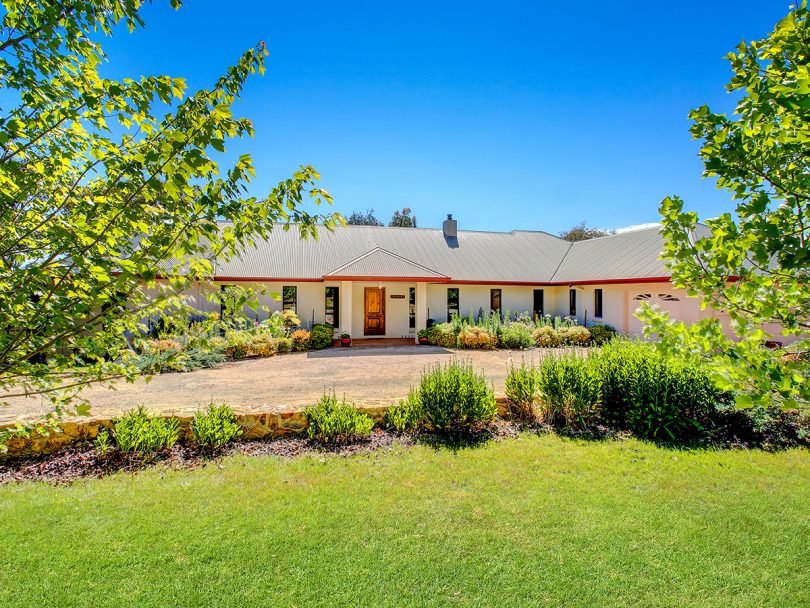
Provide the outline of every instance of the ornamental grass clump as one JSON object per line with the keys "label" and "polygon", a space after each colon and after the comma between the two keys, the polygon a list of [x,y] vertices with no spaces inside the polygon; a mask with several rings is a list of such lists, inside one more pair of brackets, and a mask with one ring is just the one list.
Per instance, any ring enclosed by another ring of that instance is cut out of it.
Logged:
{"label": "ornamental grass clump", "polygon": [[440,364],[427,368],[422,374],[419,385],[411,389],[407,401],[408,406],[419,412],[421,419],[420,425],[430,430],[441,431],[466,430],[492,422],[495,418],[497,411],[493,388],[488,383],[482,374],[477,374],[469,362],[461,363],[454,360],[444,365]]}
{"label": "ornamental grass clump", "polygon": [[583,430],[598,421],[601,396],[601,381],[598,368],[590,358],[583,357],[570,353],[559,357],[551,356],[545,357],[536,371],[536,380],[539,399],[539,414],[541,419],[550,424],[574,431]]}
{"label": "ornamental grass clump", "polygon": [[195,441],[202,447],[211,451],[221,450],[225,445],[241,436],[243,431],[232,408],[225,405],[217,406],[211,403],[205,410],[196,412],[192,424],[192,430]]}
{"label": "ornamental grass clump", "polygon": [[369,436],[373,428],[373,419],[352,404],[347,403],[345,397],[339,402],[333,392],[323,395],[316,405],[308,408],[303,413],[308,424],[307,431],[309,438],[320,443],[343,443]]}
{"label": "ornamental grass clump", "polygon": [[[176,418],[166,418],[151,416],[141,405],[126,413],[120,418],[113,420],[113,426],[112,435],[117,449],[125,454],[136,454],[142,457],[150,457],[160,450],[170,448],[177,443],[180,432],[180,421]],[[97,449],[109,450],[109,435],[97,441]]]}

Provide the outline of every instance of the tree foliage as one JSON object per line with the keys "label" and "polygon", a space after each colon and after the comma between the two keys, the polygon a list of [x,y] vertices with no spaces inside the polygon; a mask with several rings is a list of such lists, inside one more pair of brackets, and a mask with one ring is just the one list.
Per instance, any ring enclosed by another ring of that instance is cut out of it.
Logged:
{"label": "tree foliage", "polygon": [[375,209],[371,208],[364,213],[362,212],[354,211],[346,220],[347,225],[360,225],[383,226],[383,223],[378,220],[374,213]]}
{"label": "tree foliage", "polygon": [[582,241],[611,235],[616,233],[614,231],[588,227],[584,220],[568,230],[559,232],[559,236],[564,239],[573,242]]}
{"label": "tree foliage", "polygon": [[215,260],[228,259],[275,228],[299,224],[303,236],[315,236],[318,222],[333,227],[337,216],[308,213],[303,204],[330,202],[329,194],[315,185],[319,177],[311,166],[302,166],[263,198],[247,197],[246,186],[255,173],[249,156],[242,156],[229,168],[221,170],[217,160],[228,139],[253,135],[252,122],[234,115],[231,108],[251,74],[264,72],[264,44],[249,50],[208,90],[188,93],[183,79],[157,75],[110,81],[98,72],[106,58],[99,42],[123,24],[131,30],[142,25],[139,0],[108,0],[52,2],[45,0],[5,0],[0,35],[0,86],[15,104],[0,113],[0,401],[19,394],[46,394],[53,397],[57,412],[76,388],[88,382],[135,375],[124,336],[144,330],[139,320],[149,315],[186,315],[189,307],[180,293],[194,281],[210,281]]}
{"label": "tree foliage", "polygon": [[[713,112],[705,105],[691,112],[693,136],[703,142],[700,154],[704,162],[704,176],[715,178],[718,186],[730,191],[735,201],[735,211],[699,224],[697,213],[684,211],[683,201],[676,197],[663,199],[660,210],[667,243],[665,252],[675,285],[702,299],[703,305],[727,313],[733,338],[727,338],[719,319],[709,318],[691,326],[675,322],[654,310],[646,309],[642,315],[650,330],[661,335],[663,349],[704,359],[723,388],[740,391],[740,403],[773,402],[790,405],[810,401],[807,342],[810,320],[810,140],[810,27],[806,0],[777,24],[767,39],[741,44],[728,57],[734,75],[726,88],[740,97],[733,116]],[[789,349],[766,350],[763,345],[773,334],[799,337],[799,342]]]}
{"label": "tree foliage", "polygon": [[411,209],[405,206],[400,213],[400,211],[395,211],[388,225],[391,227],[402,227],[417,228],[417,219],[415,215],[412,215]]}

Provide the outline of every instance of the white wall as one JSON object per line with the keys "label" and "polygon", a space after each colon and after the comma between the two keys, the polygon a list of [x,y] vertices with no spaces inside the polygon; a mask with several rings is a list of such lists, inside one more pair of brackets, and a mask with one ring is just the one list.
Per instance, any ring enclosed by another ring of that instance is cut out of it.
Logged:
{"label": "white wall", "polygon": [[[365,287],[377,287],[382,286],[385,290],[385,336],[369,336],[391,338],[414,337],[414,330],[409,329],[409,288],[416,287],[414,283],[398,282],[353,282],[352,312],[353,338],[364,338],[364,301]],[[404,296],[400,298],[392,298],[393,295]]]}
{"label": "white wall", "polygon": [[[728,314],[710,309],[701,311],[699,299],[688,297],[685,290],[673,288],[669,282],[653,283],[590,285],[575,286],[577,294],[577,321],[584,324],[586,315],[588,325],[600,323],[611,325],[620,332],[631,335],[641,335],[642,323],[633,315],[642,302],[632,299],[639,294],[652,294],[652,301],[671,313],[671,317],[689,323],[708,317],[718,317],[729,334]],[[401,282],[354,282],[350,284],[337,282],[262,283],[238,282],[240,286],[265,289],[269,294],[260,296],[260,303],[271,311],[282,310],[281,292],[284,285],[295,285],[297,289],[297,313],[305,326],[324,321],[325,287],[332,286],[341,288],[341,325],[346,325],[347,317],[345,289],[347,285],[351,285],[351,332],[353,338],[363,338],[364,287],[377,287],[381,285],[386,288],[386,332],[384,338],[414,337],[414,330],[409,328],[408,291],[416,284]],[[459,313],[465,317],[472,311],[475,317],[481,308],[488,313],[490,305],[490,289],[501,289],[503,311],[520,312],[532,310],[534,289],[543,289],[545,313],[550,315],[569,316],[569,286],[517,286],[503,285],[427,284],[426,289],[427,317],[439,322],[447,321],[447,291],[449,287],[459,289]],[[202,312],[219,312],[219,305],[205,298],[205,286],[195,285],[187,291],[189,303]],[[594,292],[597,288],[603,291],[603,317],[594,317]],[[795,338],[780,336],[777,327],[763,328],[785,344],[792,342]],[[245,315],[263,321],[268,315],[267,311],[254,312],[247,308]],[[679,302],[669,302],[660,298],[660,294],[669,294],[678,298]],[[272,293],[278,294],[279,299],[271,298]],[[391,298],[400,294],[404,298]]]}
{"label": "white wall", "polygon": [[447,322],[447,288],[459,288],[459,315],[465,317],[472,311],[473,316],[477,316],[480,310],[487,314],[490,310],[491,289],[501,289],[501,307],[504,312],[508,310],[512,313],[531,312],[533,308],[534,289],[544,289],[544,305],[548,314],[549,306],[553,304],[553,297],[551,293],[555,288],[543,287],[500,285],[495,284],[479,285],[457,284],[430,284],[427,289],[428,307],[428,317],[438,322]]}

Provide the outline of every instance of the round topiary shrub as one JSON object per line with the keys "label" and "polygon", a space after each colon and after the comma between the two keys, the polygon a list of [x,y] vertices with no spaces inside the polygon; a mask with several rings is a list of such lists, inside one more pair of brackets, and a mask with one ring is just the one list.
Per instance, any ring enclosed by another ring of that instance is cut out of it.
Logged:
{"label": "round topiary shrub", "polygon": [[326,324],[316,324],[311,329],[308,342],[308,348],[314,350],[328,348],[332,346],[333,342],[334,329],[332,325]]}

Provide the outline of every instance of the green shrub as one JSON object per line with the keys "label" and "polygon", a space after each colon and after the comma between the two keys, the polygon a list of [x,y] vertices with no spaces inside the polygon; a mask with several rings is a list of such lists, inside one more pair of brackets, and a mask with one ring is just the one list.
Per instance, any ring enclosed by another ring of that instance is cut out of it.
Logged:
{"label": "green shrub", "polygon": [[459,332],[457,340],[459,348],[470,349],[496,349],[498,342],[498,338],[494,335],[490,334],[486,329],[480,327],[470,326],[465,326]]}
{"label": "green shrub", "polygon": [[501,326],[500,334],[499,338],[501,347],[513,350],[526,350],[531,348],[536,344],[532,335],[532,328],[522,323],[508,323]]}
{"label": "green shrub", "polygon": [[308,349],[324,349],[332,346],[333,342],[334,329],[332,325],[326,324],[316,324],[311,329],[308,342]]}
{"label": "green shrub", "polygon": [[399,405],[389,407],[385,415],[384,423],[387,428],[393,429],[399,432],[413,432],[419,429],[422,421],[422,417],[421,404],[416,400],[400,400]]}
{"label": "green shrub", "polygon": [[535,345],[542,348],[557,347],[561,345],[562,341],[558,331],[550,325],[544,325],[533,330],[532,335]]}
{"label": "green shrub", "polygon": [[523,361],[518,369],[511,366],[505,382],[505,390],[510,413],[517,418],[529,420],[536,418],[536,407],[538,395],[537,373],[534,367],[526,366]]}
{"label": "green shrub", "polygon": [[428,337],[431,344],[447,348],[457,348],[457,333],[452,323],[441,323],[432,326],[428,331],[429,332]]}
{"label": "green shrub", "polygon": [[292,352],[292,340],[286,337],[282,338],[276,338],[276,350],[279,354],[283,354],[287,353]]}
{"label": "green shrub", "polygon": [[152,455],[159,450],[170,448],[178,441],[180,429],[180,421],[176,418],[170,418],[154,417],[147,413],[143,406],[138,406],[137,408],[126,413],[120,418],[113,420],[113,434],[116,446],[121,452],[128,454],[136,453],[144,457]]}
{"label": "green shrub", "polygon": [[192,429],[195,440],[198,444],[213,451],[222,449],[226,444],[242,435],[243,431],[233,410],[226,405],[218,406],[211,404],[203,411],[196,412],[192,423]]}
{"label": "green shrub", "polygon": [[250,354],[250,350],[253,338],[252,334],[244,330],[234,330],[226,333],[225,337],[226,345],[224,350],[225,354],[236,360],[244,359]]}
{"label": "green shrub", "polygon": [[601,381],[598,368],[590,358],[569,354],[560,357],[548,356],[544,357],[537,371],[536,379],[540,402],[540,416],[549,423],[559,426],[563,425],[570,430],[581,430],[594,423],[598,419],[601,390]]}
{"label": "green shrub", "polygon": [[588,344],[591,338],[589,330],[587,328],[580,326],[572,326],[570,327],[561,328],[558,333],[563,344],[574,346],[584,346]]}
{"label": "green shrub", "polygon": [[594,325],[588,328],[590,335],[590,341],[592,345],[600,346],[609,342],[619,334],[611,325]]}
{"label": "green shrub", "polygon": [[105,428],[101,428],[98,433],[98,434],[93,443],[100,457],[103,457],[109,453],[113,448],[113,440],[109,430]]}
{"label": "green shrub", "polygon": [[343,442],[370,435],[374,424],[372,418],[352,405],[346,402],[345,398],[339,403],[333,393],[323,395],[317,405],[308,408],[303,412],[308,424],[307,433],[310,438],[322,443],[332,443]]}
{"label": "green shrub", "polygon": [[476,373],[470,364],[453,361],[445,365],[438,364],[425,370],[422,374],[420,384],[410,390],[407,405],[421,414],[421,424],[431,429],[440,431],[468,429],[472,427],[491,422],[495,418],[497,411],[494,392],[483,376]]}
{"label": "green shrub", "polygon": [[253,336],[249,346],[249,354],[261,357],[267,357],[276,354],[277,350],[277,344],[276,339],[272,337],[269,333],[260,333]]}
{"label": "green shrub", "polygon": [[592,353],[590,357],[598,364],[602,381],[603,408],[602,415],[606,422],[618,428],[627,428],[639,437],[672,441],[685,441],[705,434],[712,425],[717,406],[729,402],[732,396],[717,389],[706,372],[697,364],[659,354],[652,344],[625,340],[615,340],[603,346],[598,353]]}

